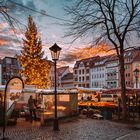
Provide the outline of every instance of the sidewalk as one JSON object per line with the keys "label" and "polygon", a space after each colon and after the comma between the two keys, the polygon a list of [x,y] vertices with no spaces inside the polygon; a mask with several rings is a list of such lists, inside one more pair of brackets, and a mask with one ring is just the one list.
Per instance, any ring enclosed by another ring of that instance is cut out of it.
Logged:
{"label": "sidewalk", "polygon": [[[17,126],[9,127],[6,128],[6,132],[5,135],[9,137],[12,140],[140,140],[140,130],[133,130],[132,128],[136,127],[137,128],[139,127],[140,129],[140,124],[137,124],[133,126],[127,124],[123,124],[105,120],[96,120],[88,118],[82,119],[75,120],[71,122],[63,123],[59,124],[60,128],[60,131],[58,132],[54,132],[52,126],[40,126],[40,124],[35,122],[35,123],[30,124],[30,122],[19,122]],[[0,133],[2,133],[2,129],[0,129]]]}

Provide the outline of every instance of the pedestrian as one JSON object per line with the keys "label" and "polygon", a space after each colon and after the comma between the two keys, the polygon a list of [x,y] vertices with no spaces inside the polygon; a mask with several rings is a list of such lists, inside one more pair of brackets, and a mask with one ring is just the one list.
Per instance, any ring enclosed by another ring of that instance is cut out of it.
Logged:
{"label": "pedestrian", "polygon": [[32,96],[32,94],[29,98],[28,103],[28,105],[30,113],[30,121],[32,124],[33,116],[35,121],[36,117],[36,109],[34,100]]}

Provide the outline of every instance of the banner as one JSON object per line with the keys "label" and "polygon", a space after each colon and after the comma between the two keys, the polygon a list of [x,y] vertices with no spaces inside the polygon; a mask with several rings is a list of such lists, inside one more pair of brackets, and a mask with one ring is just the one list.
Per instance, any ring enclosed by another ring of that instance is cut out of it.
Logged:
{"label": "banner", "polygon": [[7,98],[6,101],[6,110],[7,110],[11,107],[14,102],[19,100],[21,93],[23,89],[23,82],[19,77],[15,77],[11,79],[7,85],[6,92],[7,97],[5,98]]}

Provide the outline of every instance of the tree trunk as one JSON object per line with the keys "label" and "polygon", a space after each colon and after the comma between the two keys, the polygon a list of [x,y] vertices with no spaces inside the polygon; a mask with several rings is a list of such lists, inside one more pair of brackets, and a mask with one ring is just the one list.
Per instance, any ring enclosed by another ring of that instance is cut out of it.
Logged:
{"label": "tree trunk", "polygon": [[121,82],[120,80],[121,88],[121,92],[122,106],[122,114],[123,120],[126,120],[127,118],[127,112],[126,97],[126,92],[125,79],[125,75],[124,60],[124,53],[121,53],[120,57],[119,57],[120,71],[120,78]]}

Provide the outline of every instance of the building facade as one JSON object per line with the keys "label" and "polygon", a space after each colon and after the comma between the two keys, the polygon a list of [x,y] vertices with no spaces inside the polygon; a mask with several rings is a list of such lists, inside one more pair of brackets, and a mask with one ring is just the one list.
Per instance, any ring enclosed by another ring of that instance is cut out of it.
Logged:
{"label": "building facade", "polygon": [[70,89],[74,88],[73,77],[73,73],[67,73],[67,74],[63,76],[61,80],[61,84],[63,89]]}
{"label": "building facade", "polygon": [[5,57],[2,61],[2,84],[5,85],[6,83],[11,77],[16,76],[20,76],[19,71],[21,68],[18,62],[17,58],[11,57]]}
{"label": "building facade", "polygon": [[93,88],[105,88],[106,86],[106,66],[105,64],[109,57],[107,56],[103,56],[105,57],[100,57],[93,62],[90,68],[90,87]]}
{"label": "building facade", "polygon": [[93,62],[98,58],[100,57],[98,56],[94,57],[88,58],[87,59],[83,59],[79,61],[76,61],[76,64],[74,66],[73,72],[74,74],[74,78],[73,76],[74,80],[74,87],[85,87],[89,88],[90,86],[90,68]]}
{"label": "building facade", "polygon": [[[133,71],[132,77],[133,87],[136,88],[140,88],[140,50],[136,52],[135,55],[134,60],[133,58],[132,69],[132,73]],[[138,77],[136,77],[136,74],[135,76],[134,72],[137,68],[139,70]],[[136,78],[137,78],[137,79],[136,80]]]}
{"label": "building facade", "polygon": [[58,80],[57,79],[58,83],[58,88],[61,89],[63,88],[62,83],[62,78],[69,73],[70,73],[70,71],[69,66],[67,66],[63,67],[57,68]]}
{"label": "building facade", "polygon": [[[120,71],[119,60],[116,54],[112,54],[114,55],[104,56],[100,57],[100,56],[89,58],[78,61],[75,63],[73,71],[74,71],[74,86],[82,87],[99,88],[116,88],[120,87],[121,83]],[[129,50],[124,53],[124,58],[125,76],[125,83],[126,87],[140,87],[140,73],[139,71],[138,80],[136,80],[136,78],[134,74],[134,70],[137,68],[140,72],[140,50]]]}
{"label": "building facade", "polygon": [[113,56],[109,56],[108,59],[105,64],[106,66],[106,73],[105,71],[106,77],[106,88],[117,88],[119,85],[119,64],[118,57],[115,55],[111,55]]}

